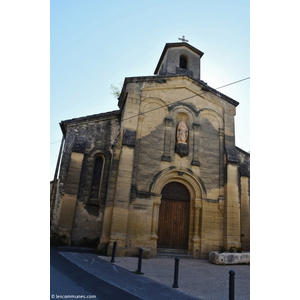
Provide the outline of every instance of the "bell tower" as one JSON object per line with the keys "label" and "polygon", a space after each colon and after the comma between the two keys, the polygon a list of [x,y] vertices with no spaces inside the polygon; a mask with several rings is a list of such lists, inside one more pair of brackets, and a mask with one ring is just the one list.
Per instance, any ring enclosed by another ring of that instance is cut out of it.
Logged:
{"label": "bell tower", "polygon": [[204,53],[189,44],[185,42],[179,42],[177,43],[167,43],[165,46],[156,68],[154,72],[155,75],[186,75],[200,81],[200,60]]}

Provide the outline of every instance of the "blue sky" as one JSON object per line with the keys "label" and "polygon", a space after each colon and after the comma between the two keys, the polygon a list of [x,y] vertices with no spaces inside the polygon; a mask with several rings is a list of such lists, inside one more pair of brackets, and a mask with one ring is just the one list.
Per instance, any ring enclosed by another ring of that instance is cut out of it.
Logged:
{"label": "blue sky", "polygon": [[[62,134],[59,125],[59,121],[117,109],[117,99],[112,96],[110,88],[111,84],[118,86],[123,83],[125,77],[152,75],[166,43],[178,42],[178,38],[184,35],[191,45],[204,52],[201,62],[201,79],[215,88],[246,78],[250,76],[250,14],[249,1],[234,0],[230,1],[216,1],[188,0],[184,1],[138,0],[123,1],[117,0],[106,1],[50,0],[50,180],[53,179]],[[250,80],[244,81],[219,90],[223,93],[239,102],[236,117],[236,146],[250,152]]]}

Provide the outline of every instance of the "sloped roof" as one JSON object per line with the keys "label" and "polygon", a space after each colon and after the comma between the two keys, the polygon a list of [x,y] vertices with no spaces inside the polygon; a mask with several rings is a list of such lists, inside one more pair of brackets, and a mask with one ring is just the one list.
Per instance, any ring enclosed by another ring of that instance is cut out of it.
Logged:
{"label": "sloped roof", "polygon": [[60,122],[60,126],[63,133],[65,136],[66,130],[66,126],[70,125],[71,124],[76,124],[80,122],[84,122],[89,121],[100,119],[104,119],[112,117],[116,117],[120,114],[120,110],[116,110],[108,112],[95,114],[81,117],[75,118],[70,119],[66,120]]}
{"label": "sloped roof", "polygon": [[166,43],[165,47],[164,48],[162,53],[155,70],[154,73],[155,74],[157,74],[160,66],[165,55],[168,49],[171,48],[180,47],[185,46],[200,56],[200,59],[204,54],[204,53],[196,48],[185,42],[178,42],[176,43]]}
{"label": "sloped roof", "polygon": [[163,75],[149,76],[127,77],[125,78],[122,90],[120,95],[118,99],[118,105],[121,110],[126,101],[126,96],[125,89],[126,91],[126,86],[128,83],[137,82],[156,82],[162,84],[166,83],[166,79],[173,77],[178,77],[185,76],[193,80],[193,81],[201,86],[202,91],[206,92],[210,92],[215,95],[233,105],[237,107],[240,103],[215,89],[209,86],[205,82],[201,80],[197,80],[194,78],[187,75],[173,74],[171,75]]}

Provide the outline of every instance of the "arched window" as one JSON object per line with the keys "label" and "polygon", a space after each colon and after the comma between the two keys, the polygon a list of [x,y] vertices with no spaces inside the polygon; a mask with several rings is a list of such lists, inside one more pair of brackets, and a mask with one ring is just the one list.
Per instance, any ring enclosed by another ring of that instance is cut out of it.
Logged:
{"label": "arched window", "polygon": [[90,194],[90,198],[93,199],[97,199],[99,195],[100,186],[102,173],[103,165],[103,159],[101,156],[97,156],[95,160],[91,187]]}
{"label": "arched window", "polygon": [[180,68],[187,69],[187,58],[183,55],[181,55],[180,58],[180,65],[179,63]]}

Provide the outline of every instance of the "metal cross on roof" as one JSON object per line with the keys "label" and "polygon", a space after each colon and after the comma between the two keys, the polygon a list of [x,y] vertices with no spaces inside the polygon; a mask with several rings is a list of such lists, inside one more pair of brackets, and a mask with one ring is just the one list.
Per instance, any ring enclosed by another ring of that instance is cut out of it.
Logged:
{"label": "metal cross on roof", "polygon": [[183,34],[182,38],[177,38],[183,42],[188,42],[188,40],[186,40],[184,35]]}

